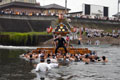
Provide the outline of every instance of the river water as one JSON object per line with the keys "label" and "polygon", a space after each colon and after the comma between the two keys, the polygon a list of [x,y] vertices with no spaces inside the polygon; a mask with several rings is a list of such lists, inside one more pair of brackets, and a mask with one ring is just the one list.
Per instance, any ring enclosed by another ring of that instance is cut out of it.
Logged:
{"label": "river water", "polygon": [[[114,46],[107,46],[104,45],[100,46],[85,46],[83,47],[87,47],[91,50],[95,50],[99,56],[101,56],[105,55],[108,59],[108,63],[105,64],[101,63],[92,63],[87,65],[82,62],[76,63],[72,63],[68,66],[60,66],[59,68],[53,69],[47,73],[44,77],[45,77],[45,80],[120,80],[120,47]],[[26,61],[20,58],[19,59],[19,55],[25,52],[29,49],[34,49],[37,47],[20,47],[4,46],[0,46],[0,80],[40,80],[38,76],[41,76],[41,74],[35,73],[33,64]],[[75,46],[78,47],[80,46]]]}

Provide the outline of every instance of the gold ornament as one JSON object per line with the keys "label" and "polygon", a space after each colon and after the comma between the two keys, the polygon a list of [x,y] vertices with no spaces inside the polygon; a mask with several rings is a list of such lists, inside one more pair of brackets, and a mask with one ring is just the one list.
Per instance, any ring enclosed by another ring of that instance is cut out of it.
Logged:
{"label": "gold ornament", "polygon": [[61,31],[61,29],[57,30],[60,31]]}
{"label": "gold ornament", "polygon": [[60,26],[60,29],[63,29],[63,26]]}
{"label": "gold ornament", "polygon": [[62,29],[62,31],[65,31],[65,29]]}

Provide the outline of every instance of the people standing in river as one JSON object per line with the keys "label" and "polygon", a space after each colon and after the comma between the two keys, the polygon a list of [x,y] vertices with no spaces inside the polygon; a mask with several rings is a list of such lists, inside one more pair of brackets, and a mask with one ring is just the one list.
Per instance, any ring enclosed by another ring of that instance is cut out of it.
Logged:
{"label": "people standing in river", "polygon": [[51,63],[51,60],[49,59],[47,59],[47,65],[48,63],[50,67],[53,68],[59,67],[59,64],[57,63]]}
{"label": "people standing in river", "polygon": [[39,64],[37,64],[35,71],[38,72],[38,71],[45,72],[51,69],[51,68],[47,63],[46,64],[44,59],[43,59],[41,59]]}
{"label": "people standing in river", "polygon": [[87,45],[91,45],[91,40],[88,40],[87,43]]}
{"label": "people standing in river", "polygon": [[104,63],[108,62],[108,59],[104,56],[102,56],[102,62]]}
{"label": "people standing in river", "polygon": [[54,42],[53,43],[55,46],[55,48],[57,44],[58,43],[54,41],[56,38],[57,38],[57,34],[56,36],[55,34],[53,40]]}
{"label": "people standing in river", "polygon": [[69,47],[70,38],[67,34],[66,39],[67,43],[67,47]]}
{"label": "people standing in river", "polygon": [[41,57],[45,57],[43,56],[41,56],[40,63],[37,64],[35,71],[41,73],[40,78],[40,80],[45,80],[45,73],[49,70],[51,69],[50,65],[44,62],[46,61]]}
{"label": "people standing in river", "polygon": [[95,45],[98,45],[96,46],[100,45],[100,41],[98,40],[96,40],[95,43]]}
{"label": "people standing in river", "polygon": [[61,47],[63,47],[65,51],[66,54],[67,52],[67,50],[65,46],[66,42],[64,38],[63,39],[61,35],[59,35],[58,38],[57,37],[54,41],[56,42],[57,40],[58,42],[57,46],[55,50],[55,54],[57,54],[57,50]]}
{"label": "people standing in river", "polygon": [[82,38],[78,38],[78,45],[81,45],[81,42]]}
{"label": "people standing in river", "polygon": [[83,59],[83,62],[85,62],[85,64],[89,64],[90,63],[90,59],[88,54],[87,53]]}

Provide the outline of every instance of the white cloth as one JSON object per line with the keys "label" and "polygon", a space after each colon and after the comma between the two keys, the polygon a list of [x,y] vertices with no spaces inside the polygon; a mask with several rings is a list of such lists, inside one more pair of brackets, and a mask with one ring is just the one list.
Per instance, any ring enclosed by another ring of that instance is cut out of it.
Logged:
{"label": "white cloth", "polygon": [[48,65],[52,68],[54,68],[58,67],[58,64],[56,63],[51,63]]}
{"label": "white cloth", "polygon": [[96,45],[100,45],[100,41],[98,39],[95,43]]}
{"label": "white cloth", "polygon": [[57,63],[57,60],[55,59],[50,59],[51,61],[51,63]]}
{"label": "white cloth", "polygon": [[39,59],[42,54],[39,54],[38,57]]}
{"label": "white cloth", "polygon": [[37,66],[35,70],[37,71],[46,72],[46,71],[51,69],[52,68],[48,65],[50,64],[44,63],[41,63],[37,64]]}
{"label": "white cloth", "polygon": [[41,53],[38,55],[39,58],[43,55],[45,54]]}

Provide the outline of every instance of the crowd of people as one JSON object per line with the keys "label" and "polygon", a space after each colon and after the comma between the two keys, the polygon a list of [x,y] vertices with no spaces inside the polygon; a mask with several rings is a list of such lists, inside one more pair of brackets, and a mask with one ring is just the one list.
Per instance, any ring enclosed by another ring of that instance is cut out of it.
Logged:
{"label": "crowd of people", "polygon": [[120,30],[117,31],[113,30],[112,33],[106,32],[104,32],[104,30],[97,29],[85,28],[84,32],[83,30],[83,35],[85,35],[89,38],[98,37],[103,37],[110,36],[108,37],[118,38],[120,34]]}
{"label": "crowd of people", "polygon": [[114,21],[120,21],[120,19],[112,17],[104,17],[96,16],[84,15],[80,14],[78,15],[68,16],[71,17],[77,18],[80,19],[78,18],[86,19],[90,19],[101,20]]}
{"label": "crowd of people", "polygon": [[[83,62],[85,64],[96,63],[100,62],[104,64],[109,61],[108,60],[106,57],[107,56],[101,56],[101,57],[97,55],[96,51],[90,51],[90,53],[80,54],[81,53],[76,53],[72,54],[68,52],[70,51],[67,51],[66,46],[63,46],[66,44],[68,39],[66,38],[67,40],[66,40],[63,38],[62,37],[60,34],[58,37],[54,38],[54,42],[55,44],[57,40],[56,50],[55,48],[55,53],[52,52],[52,51],[49,53],[47,53],[45,49],[39,50],[36,52],[32,51],[28,51],[28,52],[23,54],[22,57],[24,57],[24,58],[29,60],[31,62],[35,62],[36,64],[35,66],[34,64],[35,70],[36,72],[40,72],[39,71],[44,73],[45,72],[46,72],[54,68],[58,68],[60,66],[66,66],[74,62],[79,62],[77,63]],[[59,51],[59,47],[63,47],[65,51],[66,52],[64,52],[60,50]],[[40,77],[41,80],[44,80],[44,77]]]}
{"label": "crowd of people", "polygon": [[[92,51],[89,53],[82,54],[78,53],[70,54],[72,53],[67,52],[66,48],[65,50],[66,50],[64,54],[63,51],[58,50],[58,47],[64,47],[62,48],[66,47],[65,48],[67,47],[60,45],[63,44],[64,40],[62,40],[64,38],[59,38],[62,36],[60,36],[53,41],[55,41],[58,40],[58,44],[57,46],[58,46],[55,51],[55,52],[54,54],[51,50],[51,53],[46,53],[46,51],[44,50],[39,50],[38,53],[31,52],[29,51],[22,56],[24,57],[30,60],[30,61],[34,61],[37,60],[36,62],[38,63],[35,70],[38,71],[43,71],[43,72],[53,68],[58,67],[61,65],[68,65],[72,62],[85,62],[83,63],[88,64],[92,62],[101,62],[106,63],[108,61],[106,57],[105,56],[99,57],[96,52],[97,51]],[[57,39],[62,39],[60,40]]]}
{"label": "crowd of people", "polygon": [[13,11],[9,9],[4,10],[0,11],[0,15],[14,15],[27,16],[59,16],[59,13],[49,13],[47,14],[43,12],[27,12],[23,11],[25,12],[21,11]]}
{"label": "crowd of people", "polygon": [[45,51],[46,50],[41,50],[43,51],[39,51],[39,53],[36,53],[28,52],[24,54],[24,57],[30,60],[31,61],[35,60],[39,60],[37,65],[36,67],[36,71],[46,71],[53,68],[58,67],[61,65],[67,65],[71,63],[72,62],[84,62],[85,64],[89,64],[93,62],[101,62],[106,63],[108,61],[106,57],[105,56],[99,57],[95,51],[91,51],[91,53],[87,53],[82,55],[77,53],[73,54],[67,53],[63,53],[60,51],[57,52],[57,54],[55,54],[51,52],[50,54],[46,54]]}
{"label": "crowd of people", "polygon": [[[28,12],[30,13],[26,12],[14,11],[13,11],[9,9],[5,9],[7,10],[2,11],[4,10],[0,11],[0,14],[5,15],[16,15],[29,16],[59,16],[59,13],[52,13],[46,14],[43,12],[38,12],[40,13],[36,12]],[[78,18],[83,19],[89,19],[102,20],[116,21],[120,21],[120,19],[115,18],[103,17],[95,17],[97,16],[92,17],[88,15],[72,16],[70,16],[68,12],[68,14],[64,16],[69,17],[75,18],[73,17],[80,19]]]}
{"label": "crowd of people", "polygon": [[29,12],[31,13],[26,12],[22,12],[16,11],[16,12],[9,10],[7,11],[0,11],[0,14],[3,15],[14,15],[27,16],[45,16],[45,14],[41,13]]}

